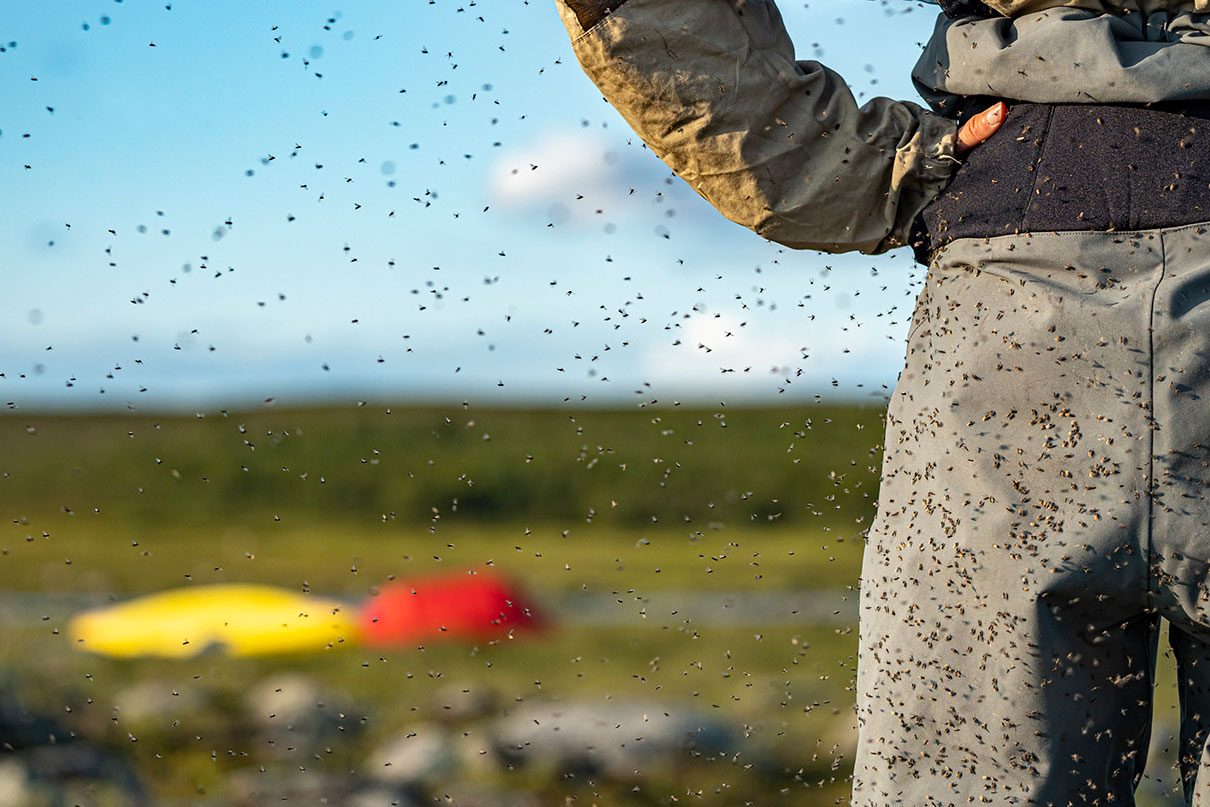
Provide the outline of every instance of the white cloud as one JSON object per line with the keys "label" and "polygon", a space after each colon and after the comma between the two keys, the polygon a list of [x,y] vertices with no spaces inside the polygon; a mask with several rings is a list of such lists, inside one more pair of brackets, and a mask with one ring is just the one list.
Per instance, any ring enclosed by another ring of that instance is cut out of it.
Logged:
{"label": "white cloud", "polygon": [[537,216],[557,225],[569,223],[610,229],[612,223],[643,221],[665,233],[674,223],[679,227],[705,227],[717,233],[719,216],[636,140],[611,137],[608,133],[586,129],[550,131],[501,155],[486,172],[485,191],[493,205],[519,215]]}
{"label": "white cloud", "polygon": [[599,191],[614,183],[613,172],[621,158],[603,138],[591,132],[553,132],[501,155],[488,172],[488,192],[499,204],[524,207],[574,199],[576,195],[588,191]]}
{"label": "white cloud", "polygon": [[732,316],[703,314],[686,321],[677,329],[669,332],[669,340],[653,345],[643,360],[644,371],[655,377],[672,380],[693,380],[698,383],[707,382],[721,374],[733,373],[766,378],[774,368],[791,368],[802,364],[802,345],[786,333],[779,333],[776,328],[741,323]]}
{"label": "white cloud", "polygon": [[848,317],[821,317],[810,322],[754,321],[743,324],[733,316],[704,314],[684,322],[661,343],[651,345],[640,360],[642,374],[678,388],[704,393],[717,386],[724,390],[760,393],[791,387],[801,392],[831,389],[834,385],[844,390],[892,383],[902,363],[902,342],[886,339],[886,332],[878,327],[840,332]]}

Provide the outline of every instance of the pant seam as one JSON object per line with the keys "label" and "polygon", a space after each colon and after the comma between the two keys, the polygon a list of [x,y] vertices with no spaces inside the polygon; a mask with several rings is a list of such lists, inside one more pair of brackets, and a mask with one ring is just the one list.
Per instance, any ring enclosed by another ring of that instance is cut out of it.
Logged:
{"label": "pant seam", "polygon": [[1000,243],[1014,244],[1010,249],[1017,249],[1022,242],[1027,242],[1036,238],[1057,238],[1062,239],[1101,234],[1112,235],[1123,241],[1132,238],[1138,239],[1163,232],[1172,236],[1190,230],[1203,230],[1210,231],[1210,219],[1204,219],[1180,225],[1132,230],[1123,229],[1110,231],[1081,229],[1065,230],[1026,231],[998,236],[966,236],[947,242],[936,249],[932,254],[930,266],[938,264],[941,260],[944,252],[968,242],[985,247],[992,247]]}
{"label": "pant seam", "polygon": [[1165,238],[1163,233],[1158,233],[1159,253],[1159,276],[1151,289],[1151,299],[1148,306],[1147,334],[1148,338],[1147,358],[1148,363],[1147,406],[1148,450],[1146,468],[1145,493],[1147,505],[1144,556],[1146,567],[1146,592],[1153,595],[1153,538],[1155,479],[1155,433],[1157,426],[1155,406],[1155,344],[1154,333],[1155,309],[1159,286],[1163,282],[1166,272]]}

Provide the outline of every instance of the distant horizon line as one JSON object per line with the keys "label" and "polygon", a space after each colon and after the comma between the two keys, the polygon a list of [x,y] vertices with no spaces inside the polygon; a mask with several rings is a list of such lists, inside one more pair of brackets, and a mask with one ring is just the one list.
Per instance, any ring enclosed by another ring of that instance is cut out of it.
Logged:
{"label": "distant horizon line", "polygon": [[500,411],[557,411],[568,408],[608,411],[629,411],[647,408],[665,409],[680,408],[690,410],[724,408],[739,410],[771,410],[797,408],[805,406],[830,406],[863,408],[886,407],[891,391],[879,389],[862,396],[852,391],[834,391],[830,394],[803,394],[734,396],[729,399],[708,398],[699,394],[668,396],[649,396],[640,401],[630,401],[618,396],[573,396],[555,400],[540,396],[514,396],[496,395],[475,400],[469,396],[434,396],[395,398],[381,395],[353,396],[284,396],[255,400],[248,398],[225,401],[200,401],[193,406],[185,402],[159,400],[138,406],[128,402],[118,403],[40,400],[24,403],[5,401],[0,408],[0,418],[36,415],[58,417],[112,417],[117,416],[204,417],[260,411],[315,411],[365,408],[411,410],[452,407]]}

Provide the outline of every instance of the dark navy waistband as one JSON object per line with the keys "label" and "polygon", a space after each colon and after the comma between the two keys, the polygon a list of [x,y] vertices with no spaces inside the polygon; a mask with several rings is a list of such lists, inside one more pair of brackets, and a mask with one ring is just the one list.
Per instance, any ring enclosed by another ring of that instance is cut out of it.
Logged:
{"label": "dark navy waistband", "polygon": [[971,151],[947,188],[921,214],[914,243],[918,259],[926,264],[934,251],[956,238],[985,238],[1026,232],[1138,230],[1177,226],[1210,220],[1210,103],[1154,106],[1013,104],[1002,127],[991,139]]}

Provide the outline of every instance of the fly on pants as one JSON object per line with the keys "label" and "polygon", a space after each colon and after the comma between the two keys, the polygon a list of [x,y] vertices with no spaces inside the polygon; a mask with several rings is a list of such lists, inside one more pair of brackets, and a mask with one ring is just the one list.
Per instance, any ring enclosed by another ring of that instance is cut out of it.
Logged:
{"label": "fly on pants", "polygon": [[858,716],[860,735],[854,782],[855,806],[970,804],[1129,805],[1146,761],[1159,616],[1170,620],[1181,699],[1180,766],[1189,804],[1210,806],[1210,497],[1210,224],[1131,232],[1062,232],[955,240],[940,251],[928,274],[911,326],[906,364],[889,409],[879,513],[869,532],[862,577]]}

